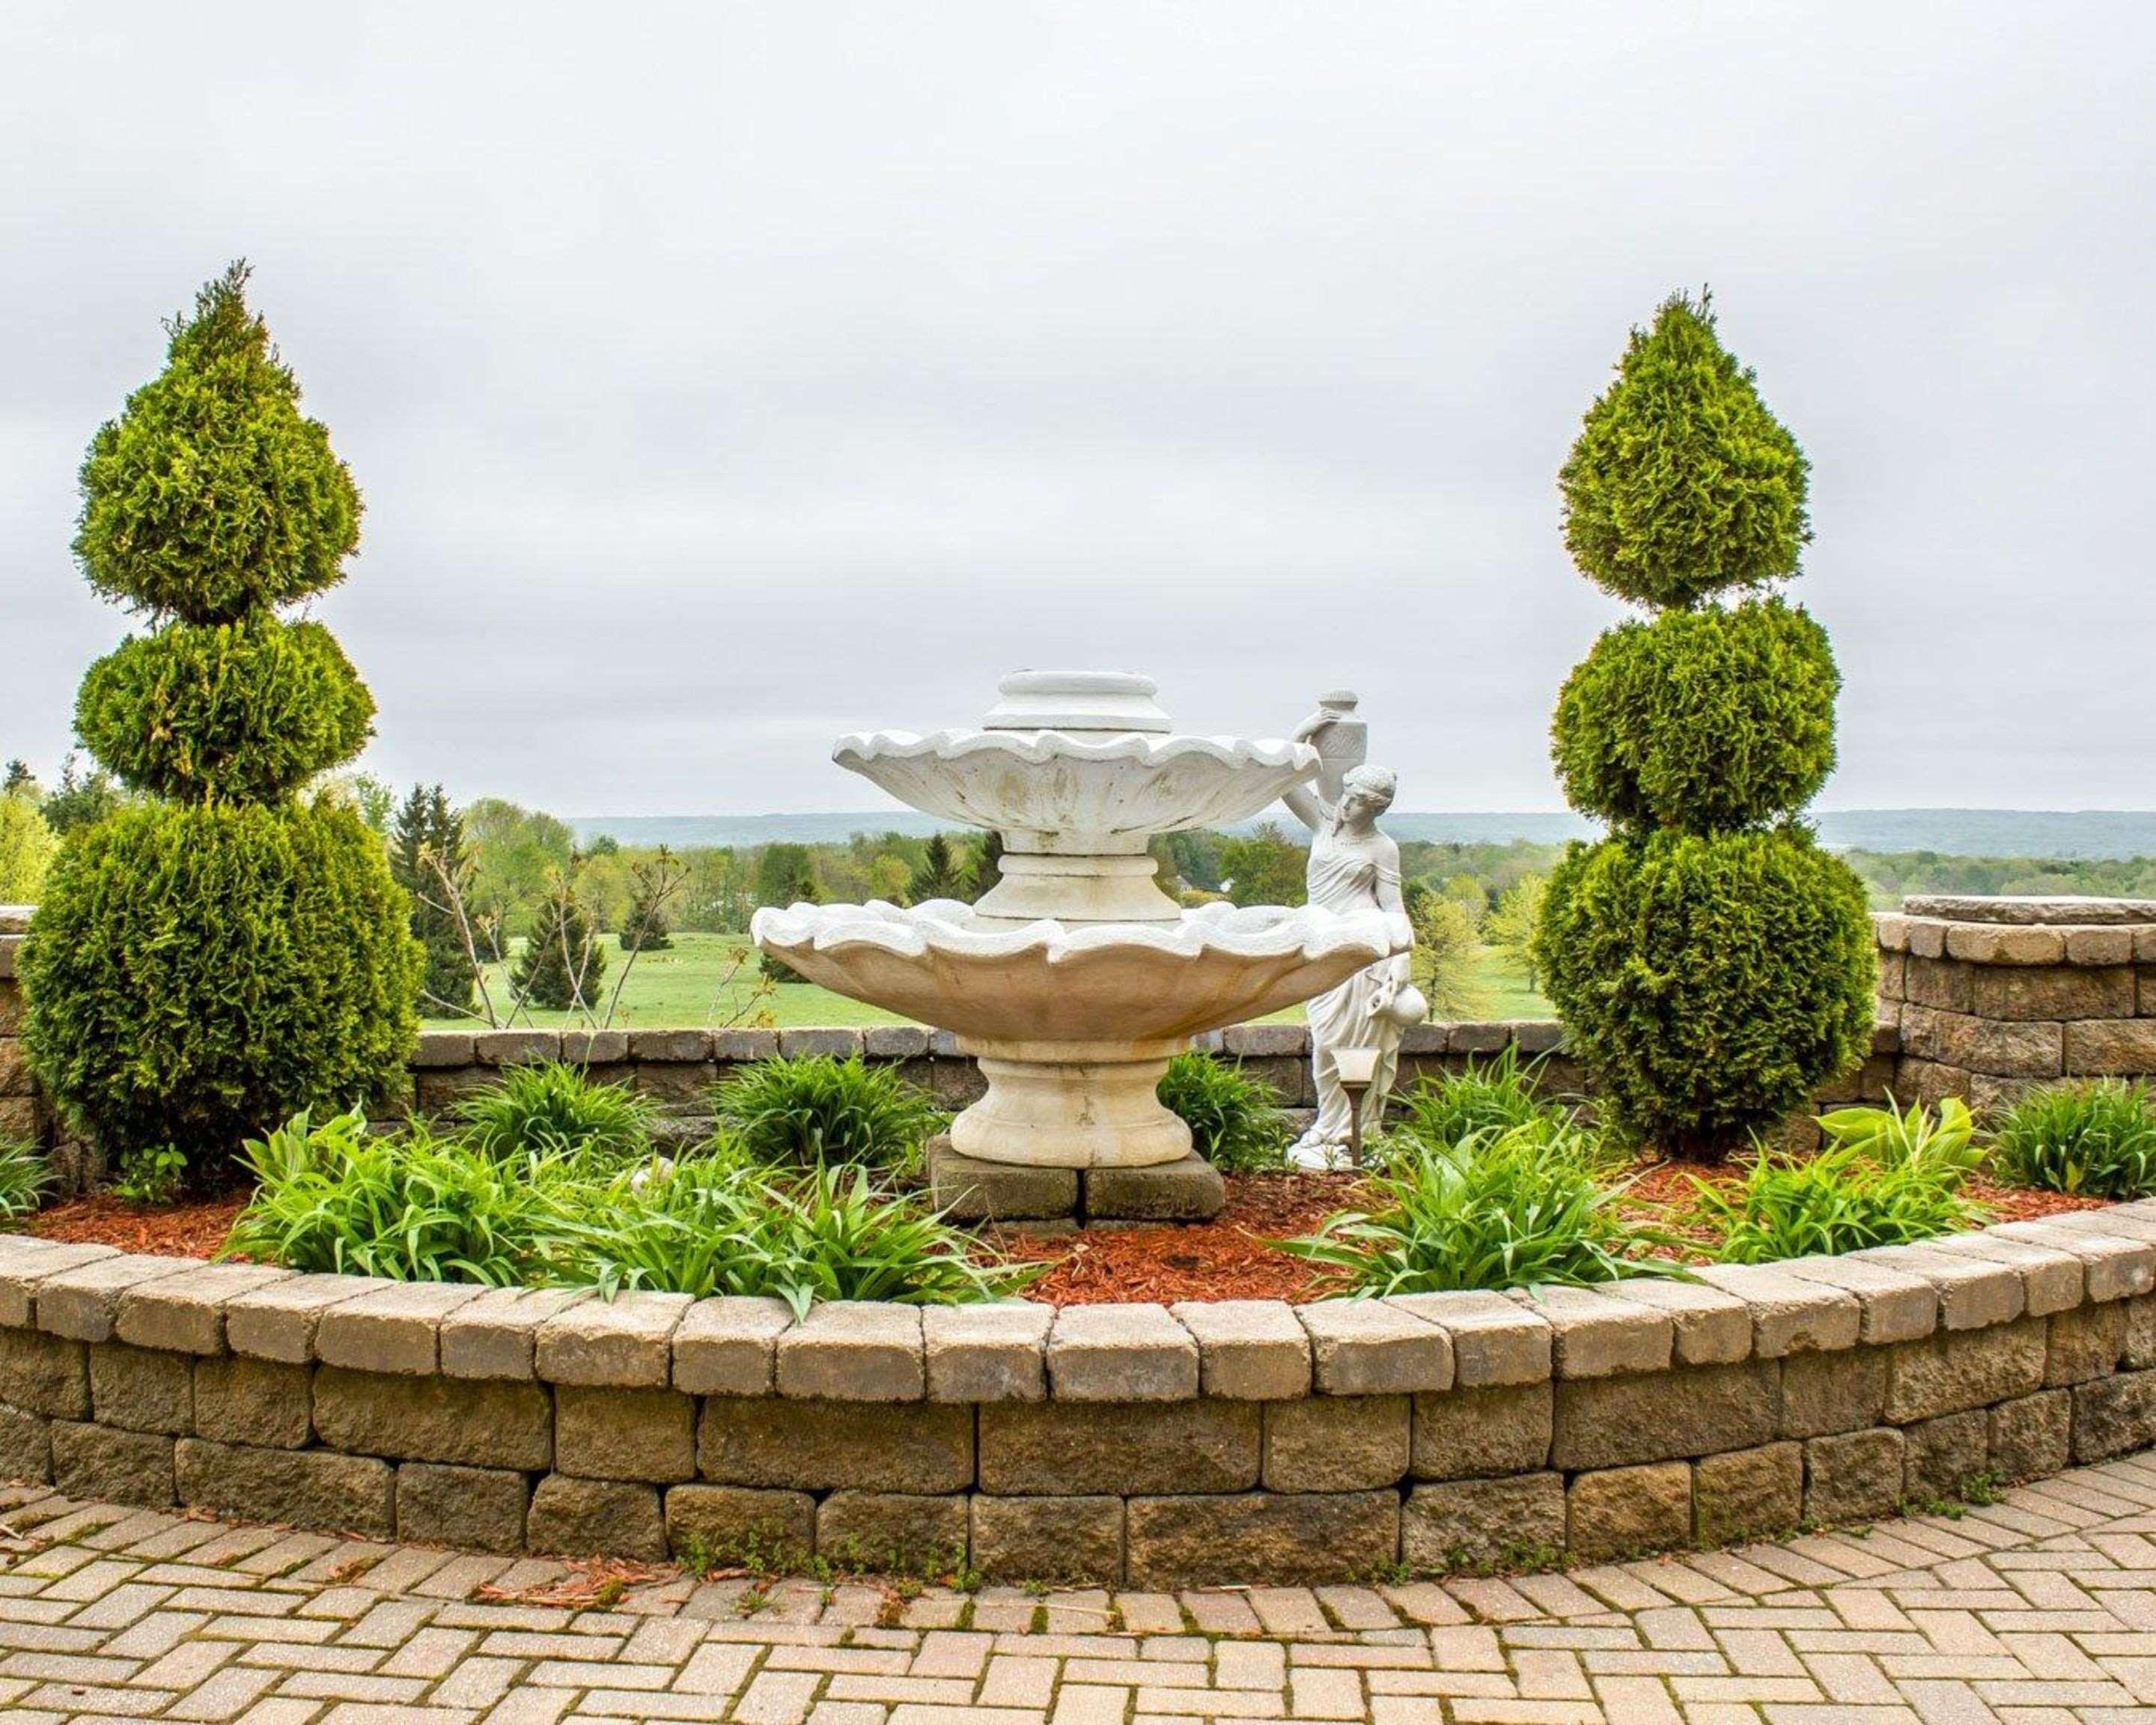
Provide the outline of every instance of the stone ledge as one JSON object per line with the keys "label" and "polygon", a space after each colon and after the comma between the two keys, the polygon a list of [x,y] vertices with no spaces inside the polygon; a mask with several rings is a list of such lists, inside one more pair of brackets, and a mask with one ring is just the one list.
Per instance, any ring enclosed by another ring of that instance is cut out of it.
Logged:
{"label": "stone ledge", "polygon": [[41,1331],[59,1341],[402,1373],[822,1401],[1161,1401],[1424,1394],[1558,1379],[1597,1378],[1907,1343],[2148,1296],[2156,1286],[2156,1199],[1851,1255],[1755,1266],[1702,1266],[1686,1281],[1313,1302],[1124,1303],[1067,1308],[1061,1319],[1029,1302],[929,1311],[866,1301],[819,1306],[798,1320],[778,1301],[631,1292],[607,1301],[582,1290],[492,1291],[463,1284],[409,1284],[132,1255],[21,1236],[0,1236],[0,1332]]}

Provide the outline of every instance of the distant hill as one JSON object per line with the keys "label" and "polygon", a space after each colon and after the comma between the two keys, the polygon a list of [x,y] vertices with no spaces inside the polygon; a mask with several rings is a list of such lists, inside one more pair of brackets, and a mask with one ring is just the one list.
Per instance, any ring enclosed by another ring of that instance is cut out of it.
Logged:
{"label": "distant hill", "polygon": [[[1830,810],[1816,817],[1822,839],[1832,847],[1886,852],[1928,851],[1953,855],[2093,859],[2156,855],[2156,811],[2034,811],[1999,809],[1903,809]],[[893,831],[925,836],[945,824],[909,810],[755,815],[593,816],[571,822],[581,839],[605,834],[628,845],[748,847],[774,842],[842,843],[855,834]],[[1394,813],[1385,824],[1396,838],[1466,843],[1504,843],[1517,838],[1546,844],[1593,834],[1593,826],[1575,814],[1562,812]]]}

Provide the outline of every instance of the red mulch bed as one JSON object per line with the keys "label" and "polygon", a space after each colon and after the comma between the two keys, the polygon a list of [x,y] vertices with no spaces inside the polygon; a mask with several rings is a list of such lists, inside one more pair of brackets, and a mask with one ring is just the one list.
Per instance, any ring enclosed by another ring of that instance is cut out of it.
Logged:
{"label": "red mulch bed", "polygon": [[[1358,1179],[1353,1174],[1230,1176],[1228,1208],[1216,1221],[1204,1225],[1097,1230],[1052,1235],[1006,1230],[995,1243],[1012,1258],[1050,1266],[1026,1291],[1029,1296],[1053,1305],[1260,1298],[1305,1301],[1340,1291],[1337,1278],[1266,1243],[1312,1232],[1330,1214],[1357,1204]],[[51,1240],[110,1245],[130,1252],[208,1258],[223,1244],[245,1201],[237,1197],[193,1201],[167,1209],[136,1208],[107,1194],[64,1200],[32,1218],[28,1231]],[[1705,1244],[1709,1236],[1679,1219],[1693,1199],[1692,1176],[1727,1184],[1743,1178],[1742,1168],[1702,1169],[1662,1161],[1639,1165],[1622,1207],[1640,1219]],[[2029,1219],[2065,1211],[2101,1208],[2109,1201],[1994,1184],[1979,1177],[1964,1189],[1998,1221]]]}
{"label": "red mulch bed", "polygon": [[[1053,1266],[1024,1291],[1029,1297],[1058,1306],[1125,1301],[1161,1301],[1272,1298],[1302,1302],[1341,1291],[1337,1277],[1266,1243],[1312,1232],[1329,1215],[1357,1202],[1357,1176],[1302,1174],[1229,1177],[1228,1207],[1218,1221],[1202,1225],[1038,1235],[1010,1230],[998,1242],[1012,1258]],[[1695,1199],[1691,1178],[1732,1185],[1745,1177],[1742,1167],[1712,1168],[1653,1160],[1637,1165],[1621,1207],[1627,1214],[1704,1246],[1712,1243],[1712,1231],[1686,1224],[1681,1219]],[[2110,1201],[1999,1185],[1973,1177],[1964,1189],[1997,1221],[2024,1220],[2071,1210],[2101,1208]]]}
{"label": "red mulch bed", "polygon": [[58,1241],[110,1245],[131,1253],[208,1258],[221,1246],[246,1201],[239,1197],[189,1202],[167,1209],[135,1207],[107,1193],[64,1200],[39,1212],[28,1222],[28,1233]]}

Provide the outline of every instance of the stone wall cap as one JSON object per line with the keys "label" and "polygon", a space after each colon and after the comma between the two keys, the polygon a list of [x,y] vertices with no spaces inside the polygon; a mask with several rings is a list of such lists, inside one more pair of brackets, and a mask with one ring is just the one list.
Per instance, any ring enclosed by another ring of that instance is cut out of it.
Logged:
{"label": "stone wall cap", "polygon": [[1508,1291],[1507,1297],[1543,1319],[1553,1330],[1553,1375],[1563,1378],[1582,1378],[1666,1369],[1674,1356],[1674,1323],[1668,1315],[1634,1302],[1620,1300],[1606,1291],[1581,1287],[1551,1286]]}
{"label": "stone wall cap", "polygon": [[2020,1273],[2012,1266],[1964,1255],[1940,1251],[1928,1243],[1872,1248],[1846,1255],[1857,1261],[1879,1263],[1919,1276],[1932,1282],[1939,1296],[1942,1327],[1952,1331],[1986,1327],[2021,1317],[2025,1307],[2025,1290]]}
{"label": "stone wall cap", "polygon": [[750,1396],[771,1395],[775,1389],[776,1341],[796,1320],[786,1302],[773,1297],[731,1296],[701,1299],[690,1307],[671,1335],[673,1387],[687,1394]]}
{"label": "stone wall cap", "polygon": [[1902,908],[1907,915],[1958,922],[2021,925],[2108,925],[2156,923],[2156,901],[2116,898],[2041,896],[1915,895],[1904,897]]}
{"label": "stone wall cap", "polygon": [[779,1395],[803,1399],[838,1399],[861,1401],[919,1401],[926,1394],[925,1351],[921,1308],[870,1301],[842,1301],[818,1304],[776,1338],[776,1385]]}
{"label": "stone wall cap", "polygon": [[266,1286],[292,1279],[293,1272],[272,1266],[212,1263],[132,1286],[121,1296],[114,1328],[118,1339],[131,1345],[203,1355],[224,1353],[224,1309],[229,1300]]}
{"label": "stone wall cap", "polygon": [[439,1368],[439,1337],[442,1320],[458,1307],[478,1297],[485,1290],[477,1285],[440,1282],[393,1282],[330,1307],[322,1314],[315,1335],[314,1356],[323,1363],[379,1373],[430,1376]]}
{"label": "stone wall cap", "polygon": [[44,1281],[82,1265],[121,1255],[116,1248],[95,1244],[52,1242],[23,1235],[0,1235],[0,1327],[21,1328],[33,1326],[34,1289]]}
{"label": "stone wall cap", "polygon": [[922,1317],[928,1399],[945,1403],[1040,1401],[1046,1396],[1045,1343],[1056,1313],[1050,1307],[1021,1301],[925,1308]]}
{"label": "stone wall cap", "polygon": [[592,1299],[571,1307],[542,1323],[535,1337],[534,1369],[539,1378],[552,1383],[597,1387],[661,1388],[670,1384],[671,1373],[670,1337],[693,1302],[688,1295],[629,1290],[608,1299]]}
{"label": "stone wall cap", "polygon": [[1272,1299],[1177,1302],[1168,1309],[1196,1340],[1200,1356],[1200,1394],[1236,1400],[1292,1400],[1309,1394],[1313,1381],[1310,1337],[1286,1302]]}
{"label": "stone wall cap", "polygon": [[1996,1237],[2025,1240],[2071,1253],[2082,1260],[2085,1296],[2092,1304],[2138,1297],[2156,1289],[2156,1245],[2127,1235],[2056,1225],[2056,1218],[1999,1224],[1989,1231]]}
{"label": "stone wall cap", "polygon": [[1378,1299],[1323,1300],[1296,1309],[1312,1341],[1317,1389],[1327,1395],[1359,1395],[1432,1393],[1450,1389],[1455,1378],[1452,1340],[1446,1329],[1394,1301]]}
{"label": "stone wall cap", "polygon": [[1701,1281],[1743,1298],[1753,1310],[1754,1353],[1763,1358],[1774,1358],[1800,1352],[1841,1350],[1856,1346],[1861,1332],[1861,1309],[1854,1293],[1793,1276],[1774,1266],[1717,1265],[1702,1267],[1691,1272]]}
{"label": "stone wall cap", "polygon": [[1452,1343],[1455,1384],[1463,1388],[1543,1382],[1553,1376],[1554,1332],[1546,1317],[1498,1292],[1481,1291],[1449,1291],[1423,1294],[1387,1296],[1384,1302],[1444,1328]]}
{"label": "stone wall cap", "polygon": [[475,1056],[481,1065],[497,1065],[558,1059],[561,1052],[561,1034],[557,1030],[521,1028],[511,1029],[490,1029],[475,1033],[473,1038]]}
{"label": "stone wall cap", "polygon": [[1046,1343],[1046,1363],[1051,1394],[1057,1399],[1127,1403],[1189,1399],[1198,1396],[1201,1378],[1199,1348],[1195,1337],[1163,1306],[1153,1302],[1070,1306],[1059,1311]]}
{"label": "stone wall cap", "polygon": [[550,1319],[578,1303],[596,1296],[593,1290],[510,1287],[489,1289],[446,1312],[440,1320],[439,1343],[441,1370],[445,1376],[461,1378],[529,1381],[536,1376],[536,1344],[538,1330]]}
{"label": "stone wall cap", "polygon": [[1847,1291],[1856,1296],[1860,1309],[1859,1341],[1869,1346],[1928,1338],[1938,1326],[1938,1294],[1932,1281],[1911,1271],[1895,1268],[1892,1263],[1823,1255],[1781,1260],[1777,1266],[1794,1276]]}
{"label": "stone wall cap", "polygon": [[305,1363],[314,1358],[314,1343],[321,1315],[338,1305],[378,1290],[402,1286],[383,1279],[318,1273],[300,1275],[237,1296],[225,1303],[226,1343],[234,1353],[293,1364]]}
{"label": "stone wall cap", "polygon": [[120,1255],[85,1261],[38,1281],[34,1294],[37,1328],[80,1343],[102,1343],[111,1339],[121,1298],[127,1290],[144,1282],[201,1270],[201,1260],[159,1256]]}
{"label": "stone wall cap", "polygon": [[1751,1308],[1744,1298],[1702,1283],[1640,1276],[1613,1283],[1608,1290],[1614,1297],[1641,1304],[1669,1315],[1673,1328],[1673,1359],[1680,1366],[1735,1363],[1750,1357],[1754,1340]]}

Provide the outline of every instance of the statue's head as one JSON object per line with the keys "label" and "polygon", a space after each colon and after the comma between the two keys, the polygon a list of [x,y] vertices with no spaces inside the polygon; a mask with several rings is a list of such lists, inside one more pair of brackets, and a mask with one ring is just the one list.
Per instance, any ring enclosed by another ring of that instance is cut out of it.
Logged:
{"label": "statue's head", "polygon": [[1344,776],[1339,813],[1343,820],[1359,812],[1373,818],[1389,809],[1397,791],[1397,775],[1389,768],[1368,764],[1353,768]]}

